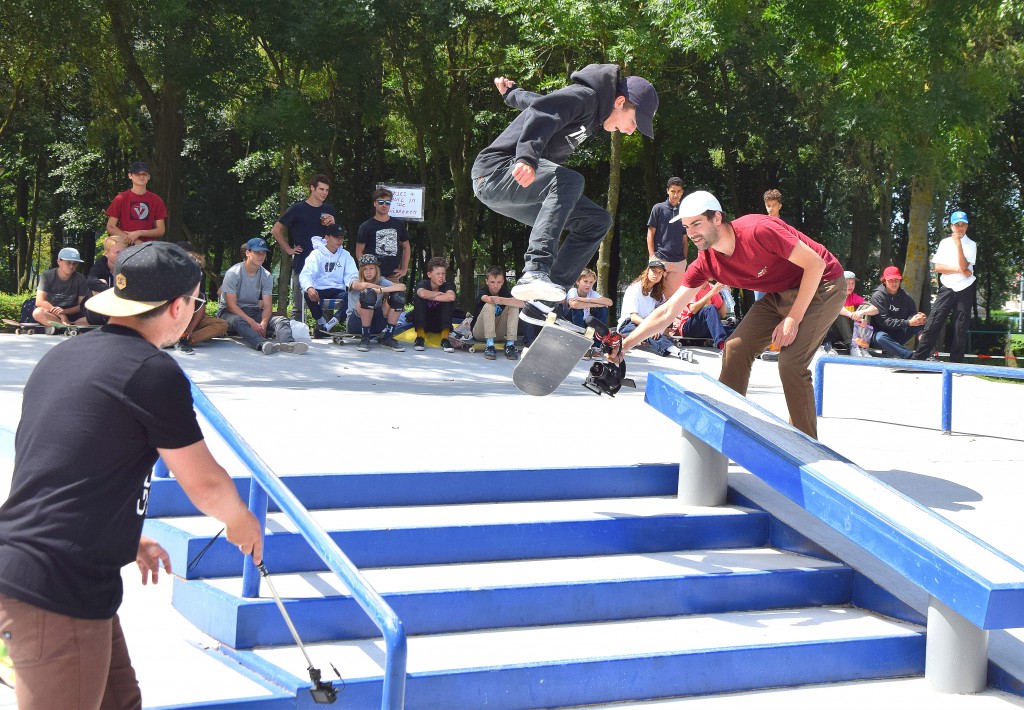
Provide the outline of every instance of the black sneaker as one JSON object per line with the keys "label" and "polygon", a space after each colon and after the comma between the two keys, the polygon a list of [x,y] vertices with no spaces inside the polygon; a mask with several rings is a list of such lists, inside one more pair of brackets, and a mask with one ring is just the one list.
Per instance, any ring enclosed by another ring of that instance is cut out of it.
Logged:
{"label": "black sneaker", "polygon": [[361,352],[365,352],[369,351],[371,339],[369,335],[363,335],[356,349]]}
{"label": "black sneaker", "polygon": [[518,350],[514,344],[506,344],[504,352],[507,360],[519,360],[520,356]]}
{"label": "black sneaker", "polygon": [[490,360],[496,360],[496,349],[494,345],[487,345],[484,350],[483,355],[484,358]]}
{"label": "black sneaker", "polygon": [[188,339],[183,337],[176,343],[174,347],[176,351],[180,353],[189,355],[194,354],[194,349],[192,345]]}
{"label": "black sneaker", "polygon": [[397,352],[404,352],[405,348],[393,337],[390,335],[383,335],[377,339],[380,345],[385,348]]}
{"label": "black sneaker", "polygon": [[421,337],[417,337],[414,342],[414,351],[421,351],[425,350],[425,340]]}
{"label": "black sneaker", "polygon": [[455,349],[454,348],[447,338],[441,340],[440,346],[443,351],[447,353],[453,353]]}
{"label": "black sneaker", "polygon": [[318,326],[313,329],[312,337],[314,340],[319,339],[323,339],[332,338],[332,334],[324,329],[320,326]]}

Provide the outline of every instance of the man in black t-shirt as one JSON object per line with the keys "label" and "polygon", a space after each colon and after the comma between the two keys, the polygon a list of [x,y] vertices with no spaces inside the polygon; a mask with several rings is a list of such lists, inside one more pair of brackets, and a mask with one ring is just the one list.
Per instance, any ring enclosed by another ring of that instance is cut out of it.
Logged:
{"label": "man in black t-shirt", "polygon": [[684,193],[684,186],[680,177],[672,177],[667,181],[666,188],[667,200],[653,206],[647,225],[647,236],[648,258],[662,261],[665,265],[665,279],[664,298],[669,298],[680,286],[687,266],[686,259],[686,242],[685,235],[681,222],[671,220],[678,215],[678,208]]}
{"label": "man in black t-shirt", "polygon": [[408,233],[404,221],[390,217],[390,210],[393,193],[385,188],[374,191],[372,198],[375,215],[360,225],[357,233],[355,251],[355,261],[359,261],[363,254],[374,254],[380,262],[381,276],[395,283],[407,274],[411,250]]}
{"label": "man in black t-shirt", "polygon": [[174,344],[198,305],[199,267],[180,247],[164,242],[149,242],[124,250],[116,263],[113,287],[88,300],[90,310],[111,317],[107,326],[58,344],[39,361],[25,386],[10,495],[0,509],[0,632],[15,667],[17,704],[24,709],[142,707],[141,695],[117,615],[123,595],[120,568],[135,559],[145,583],[158,580],[160,564],[170,574],[170,558],[157,542],[140,536],[148,504],[151,470],[161,456],[195,506],[226,524],[227,538],[258,563],[262,557],[262,527],[239,497],[228,474],[210,455],[194,413],[189,380],[163,348]]}
{"label": "man in black t-shirt", "polygon": [[335,224],[336,218],[335,210],[331,204],[326,201],[330,188],[330,180],[326,175],[318,174],[311,179],[308,187],[310,194],[308,199],[292,204],[272,227],[272,234],[283,251],[292,256],[291,311],[291,319],[301,319],[304,305],[298,279],[307,258],[314,250],[312,240],[314,236],[324,237],[326,227]]}

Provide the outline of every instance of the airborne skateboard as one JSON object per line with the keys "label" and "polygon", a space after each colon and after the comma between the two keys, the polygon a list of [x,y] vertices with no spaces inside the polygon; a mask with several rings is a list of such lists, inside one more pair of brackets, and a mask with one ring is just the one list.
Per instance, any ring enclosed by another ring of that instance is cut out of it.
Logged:
{"label": "airborne skateboard", "polygon": [[36,322],[26,323],[22,323],[9,319],[0,319],[5,324],[15,328],[15,333],[19,335],[25,334],[28,335],[44,332],[44,326]]}
{"label": "airborne skateboard", "polygon": [[545,325],[513,370],[513,384],[522,392],[535,396],[545,396],[557,389],[573,370],[583,357],[593,346],[593,328],[587,329],[581,334],[566,328],[553,311],[546,316]]}

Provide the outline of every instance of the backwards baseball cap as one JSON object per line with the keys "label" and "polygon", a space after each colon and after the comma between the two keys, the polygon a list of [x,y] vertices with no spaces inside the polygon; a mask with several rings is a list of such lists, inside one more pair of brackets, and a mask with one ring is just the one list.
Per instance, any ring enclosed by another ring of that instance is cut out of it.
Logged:
{"label": "backwards baseball cap", "polygon": [[108,316],[133,316],[148,312],[176,298],[189,293],[200,281],[201,269],[194,259],[182,248],[169,242],[154,241],[130,247],[119,254],[114,269],[114,286],[89,299],[85,304],[89,310]]}
{"label": "backwards baseball cap", "polygon": [[969,223],[967,215],[964,211],[954,211],[950,216],[950,224],[963,223]]}
{"label": "backwards baseball cap", "polygon": [[895,266],[890,266],[885,268],[882,274],[882,280],[897,279],[902,280],[902,275],[899,269]]}
{"label": "backwards baseball cap", "polygon": [[142,173],[151,173],[148,163],[141,161],[136,161],[131,164],[129,168],[129,173],[133,174]]}
{"label": "backwards baseball cap", "polygon": [[647,265],[648,268],[660,268],[664,270],[666,268],[663,261],[655,257],[650,259]]}
{"label": "backwards baseball cap", "polygon": [[656,90],[650,82],[640,76],[628,76],[620,85],[619,95],[624,95],[627,99],[636,109],[635,116],[638,130],[647,137],[653,139],[653,118],[659,106],[659,100]]}
{"label": "backwards baseball cap", "polygon": [[58,256],[59,260],[71,261],[80,263],[84,263],[80,257],[80,253],[76,248],[66,247],[60,250]]}
{"label": "backwards baseball cap", "polygon": [[857,278],[854,272],[850,271],[846,270],[848,271],[844,271],[844,279],[852,279],[856,280]]}
{"label": "backwards baseball cap", "polygon": [[709,210],[722,212],[722,208],[720,202],[710,192],[704,191],[695,191],[685,196],[681,201],[678,208],[678,214],[669,221],[675,222],[687,217],[692,217],[700,215]]}
{"label": "backwards baseball cap", "polygon": [[268,252],[269,248],[266,241],[263,239],[255,236],[246,242],[245,247],[247,251],[260,252]]}
{"label": "backwards baseball cap", "polygon": [[379,267],[380,262],[377,256],[373,254],[364,254],[359,261],[359,266],[370,265],[378,265]]}

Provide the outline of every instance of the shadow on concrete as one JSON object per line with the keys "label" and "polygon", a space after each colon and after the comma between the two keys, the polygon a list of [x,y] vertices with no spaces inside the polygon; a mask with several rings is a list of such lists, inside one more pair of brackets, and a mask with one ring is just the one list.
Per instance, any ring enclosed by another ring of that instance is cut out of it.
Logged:
{"label": "shadow on concrete", "polygon": [[930,508],[954,512],[977,509],[967,502],[981,502],[985,497],[977,491],[954,482],[935,477],[902,470],[891,470],[887,471],[868,471],[883,482],[912,499]]}

